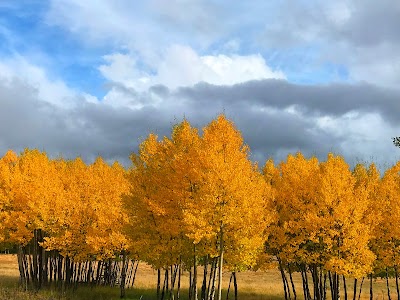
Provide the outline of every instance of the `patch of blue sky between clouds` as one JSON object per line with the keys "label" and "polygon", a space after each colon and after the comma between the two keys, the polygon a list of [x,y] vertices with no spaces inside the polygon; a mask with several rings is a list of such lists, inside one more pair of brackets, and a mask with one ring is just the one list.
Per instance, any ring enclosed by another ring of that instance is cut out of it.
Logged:
{"label": "patch of blue sky between clouds", "polygon": [[8,5],[0,4],[0,54],[3,60],[12,59],[15,57],[22,57],[31,64],[44,68],[49,79],[54,80],[61,79],[71,88],[78,91],[88,93],[99,98],[103,97],[107,91],[105,87],[105,80],[94,66],[102,64],[102,56],[109,53],[110,49],[107,47],[88,48],[77,38],[67,32],[63,28],[56,26],[52,26],[46,23],[45,16],[48,6],[46,1],[21,1],[14,4],[9,2]]}
{"label": "patch of blue sky between clouds", "polygon": [[284,71],[288,81],[292,83],[303,85],[313,85],[335,83],[348,83],[352,82],[349,77],[348,69],[344,65],[340,65],[331,63],[324,63],[324,64],[307,69],[303,70],[303,72],[296,72]]}

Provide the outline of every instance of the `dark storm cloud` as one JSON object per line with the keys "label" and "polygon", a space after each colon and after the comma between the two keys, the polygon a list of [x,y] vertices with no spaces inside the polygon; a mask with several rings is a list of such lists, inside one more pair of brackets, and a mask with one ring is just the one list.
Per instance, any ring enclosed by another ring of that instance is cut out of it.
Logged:
{"label": "dark storm cloud", "polygon": [[[317,121],[319,117],[328,116],[339,118],[349,112],[364,112],[379,113],[385,119],[398,123],[400,114],[399,94],[367,85],[300,86],[277,80],[263,80],[249,82],[232,86],[215,86],[203,83],[190,88],[182,88],[176,91],[171,91],[162,86],[153,87],[146,93],[147,97],[155,95],[163,100],[157,105],[149,104],[139,109],[132,109],[125,107],[113,107],[104,103],[90,103],[81,98],[80,104],[72,108],[52,106],[39,100],[36,90],[19,81],[0,83],[0,150],[3,154],[9,148],[19,151],[26,147],[44,150],[53,157],[61,155],[67,158],[79,156],[90,162],[99,155],[110,161],[117,160],[129,166],[129,153],[137,151],[137,146],[151,132],[155,132],[161,137],[170,134],[171,127],[185,117],[196,127],[202,128],[220,113],[224,113],[233,120],[251,149],[253,159],[263,163],[266,158],[271,157],[278,161],[285,158],[288,153],[300,151],[309,156],[314,155],[323,159],[329,151],[342,152],[342,146],[351,136],[333,133],[319,126]],[[147,103],[155,103],[151,98]],[[295,107],[294,111],[286,108]]]}
{"label": "dark storm cloud", "polygon": [[400,122],[400,91],[380,88],[369,84],[336,84],[312,86],[292,84],[286,81],[280,80],[260,80],[258,81],[251,81],[231,86],[216,86],[205,83],[198,84],[191,88],[182,88],[178,91],[178,95],[184,98],[191,99],[196,105],[207,106],[208,102],[218,103],[224,107],[240,105],[251,106],[255,108],[271,108],[284,109],[293,106],[304,114],[317,116],[319,115],[338,116],[355,111],[362,113],[371,112],[376,112],[382,115],[383,119],[393,122]]}

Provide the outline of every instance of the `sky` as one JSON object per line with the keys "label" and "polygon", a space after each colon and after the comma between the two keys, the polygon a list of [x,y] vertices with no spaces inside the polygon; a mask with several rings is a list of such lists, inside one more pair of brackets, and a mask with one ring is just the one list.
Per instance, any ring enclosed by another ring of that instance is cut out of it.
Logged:
{"label": "sky", "polygon": [[0,156],[10,149],[19,152],[26,148],[38,148],[53,157],[73,158],[79,156],[91,163],[99,155],[109,161],[117,160],[129,167],[129,154],[138,151],[138,146],[152,131],[161,137],[170,135],[171,127],[185,118],[194,126],[202,128],[222,112],[235,123],[251,150],[251,159],[263,165],[266,159],[272,158],[277,162],[286,159],[288,154],[300,151],[307,157],[315,156],[324,161],[329,152],[342,155],[351,166],[359,162],[368,163],[375,162],[382,170],[400,160],[400,150],[392,144],[391,138],[400,134],[400,2],[396,0],[297,0],[254,0],[250,1],[204,0],[157,0],[141,1],[119,0],[0,0]]}

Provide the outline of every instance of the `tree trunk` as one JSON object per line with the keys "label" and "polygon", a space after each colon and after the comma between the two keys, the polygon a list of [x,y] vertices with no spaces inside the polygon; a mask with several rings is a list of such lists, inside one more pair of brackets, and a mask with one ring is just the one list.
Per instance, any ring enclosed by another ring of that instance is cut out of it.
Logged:
{"label": "tree trunk", "polygon": [[126,253],[123,249],[122,254],[122,261],[121,274],[120,291],[120,298],[125,298],[125,289],[126,271]]}
{"label": "tree trunk", "polygon": [[364,280],[364,277],[363,277],[361,282],[359,291],[358,300],[360,300],[361,296],[362,289]]}
{"label": "tree trunk", "polygon": [[288,264],[289,277],[290,279],[291,284],[294,297],[294,300],[298,299],[297,298],[297,295],[293,279],[292,274],[291,267],[290,269],[290,264]]}
{"label": "tree trunk", "polygon": [[208,254],[205,258],[204,267],[203,275],[203,279],[201,291],[201,300],[206,300],[207,277],[208,261]]}
{"label": "tree trunk", "polygon": [[234,288],[235,296],[235,300],[238,300],[238,287],[237,283],[236,272],[233,272]]}
{"label": "tree trunk", "polygon": [[160,298],[160,288],[161,274],[161,270],[159,269],[157,269],[157,300],[161,299]]}
{"label": "tree trunk", "polygon": [[343,282],[344,294],[345,300],[349,299],[347,297],[347,288],[345,276],[343,274],[342,279],[343,277]]}
{"label": "tree trunk", "polygon": [[132,281],[130,286],[132,287],[134,286],[137,272],[139,263],[139,260],[136,261],[136,267],[135,265],[135,261],[133,261],[133,266],[135,266],[135,269],[133,275]]}
{"label": "tree trunk", "polygon": [[193,256],[194,261],[193,266],[193,298],[194,300],[198,300],[197,281],[197,259],[196,250],[196,246],[194,243],[193,247],[194,257]]}
{"label": "tree trunk", "polygon": [[304,275],[304,271],[302,266],[300,269],[300,271],[302,279],[303,292],[304,298],[305,300],[309,300],[307,293],[306,280]]}
{"label": "tree trunk", "polygon": [[233,276],[233,272],[232,271],[230,278],[228,287],[227,291],[226,300],[230,299],[229,298],[230,289]]}
{"label": "tree trunk", "polygon": [[373,300],[373,275],[371,272],[370,277],[370,300]]}
{"label": "tree trunk", "polygon": [[215,285],[217,274],[216,275],[217,271],[218,259],[219,259],[218,256],[215,260],[215,264],[212,278],[212,285],[210,291],[211,294],[209,298],[210,300],[214,300],[215,296]]}
{"label": "tree trunk", "polygon": [[219,257],[218,282],[218,300],[222,300],[222,284],[223,266],[224,247],[224,238],[223,233],[224,235],[223,226],[222,224],[220,227],[220,239],[219,243],[220,249]]}
{"label": "tree trunk", "polygon": [[283,284],[285,299],[286,300],[288,300],[288,289],[287,282],[282,265],[282,262],[280,258],[278,257],[277,257],[279,265],[279,269],[280,271]]}
{"label": "tree trunk", "polygon": [[391,300],[390,289],[389,284],[389,280],[388,269],[386,266],[386,282],[387,288],[388,300]]}
{"label": "tree trunk", "polygon": [[177,294],[177,300],[180,300],[180,294],[181,278],[181,271],[182,265],[181,258],[180,256],[179,264],[178,275],[178,279]]}
{"label": "tree trunk", "polygon": [[209,283],[208,283],[206,295],[208,297],[205,299],[209,300],[211,299],[212,287],[213,284],[214,286],[215,276],[216,262],[216,258],[213,258],[212,262],[211,263],[211,268],[209,278]]}
{"label": "tree trunk", "polygon": [[38,268],[38,234],[37,230],[34,230],[33,247],[33,263],[32,282],[33,280],[35,290],[38,290],[39,288]]}
{"label": "tree trunk", "polygon": [[395,274],[396,284],[396,288],[398,300],[400,300],[399,286],[398,273],[397,266],[398,265],[394,266]]}
{"label": "tree trunk", "polygon": [[357,286],[357,278],[355,278],[354,281],[354,287],[353,296],[353,300],[356,300]]}
{"label": "tree trunk", "polygon": [[193,282],[192,275],[192,270],[190,266],[189,275],[189,294],[188,296],[189,300],[193,300],[193,285],[192,287]]}

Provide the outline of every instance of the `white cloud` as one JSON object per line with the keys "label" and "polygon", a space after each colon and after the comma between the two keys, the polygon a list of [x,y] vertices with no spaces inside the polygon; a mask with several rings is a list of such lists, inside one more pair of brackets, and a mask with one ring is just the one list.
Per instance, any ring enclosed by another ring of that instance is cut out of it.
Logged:
{"label": "white cloud", "polygon": [[136,60],[130,55],[115,53],[117,54],[107,55],[103,57],[107,64],[102,65],[98,68],[102,75],[107,79],[113,82],[117,82],[124,85],[125,87],[137,89],[140,87],[142,87],[138,89],[143,89],[148,81],[147,75],[143,72],[139,71],[136,64]]}
{"label": "white cloud", "polygon": [[[168,48],[160,64],[153,74],[146,74],[139,69],[134,58],[130,55],[117,53],[105,56],[104,58],[107,64],[99,66],[99,69],[103,76],[111,81],[140,92],[144,92],[151,86],[160,84],[166,86],[170,89],[175,89],[179,87],[192,86],[200,82],[206,82],[215,85],[231,85],[252,80],[268,79],[271,78],[284,79],[285,75],[280,71],[274,71],[268,66],[262,56],[258,54],[242,56],[238,55],[213,55],[200,56],[191,48],[187,46],[175,45]],[[115,95],[115,90],[111,92]]]}
{"label": "white cloud", "polygon": [[382,169],[396,162],[400,157],[395,157],[396,150],[392,144],[390,138],[398,135],[400,131],[400,127],[394,127],[386,122],[380,114],[376,113],[365,113],[361,114],[357,112],[350,112],[338,117],[330,117],[326,116],[321,118],[316,118],[316,124],[323,130],[333,137],[337,137],[342,139],[342,143],[331,150],[336,151],[340,151],[339,154],[344,155],[347,160],[354,162],[365,162],[369,163],[374,162]]}
{"label": "white cloud", "polygon": [[93,102],[95,97],[84,93],[80,93],[72,89],[65,84],[65,82],[59,79],[50,78],[44,68],[30,63],[22,56],[13,56],[15,57],[0,61],[0,77],[2,80],[11,84],[15,79],[25,83],[36,91],[38,100],[42,101],[61,107],[71,107],[75,105],[80,101],[88,101]]}

